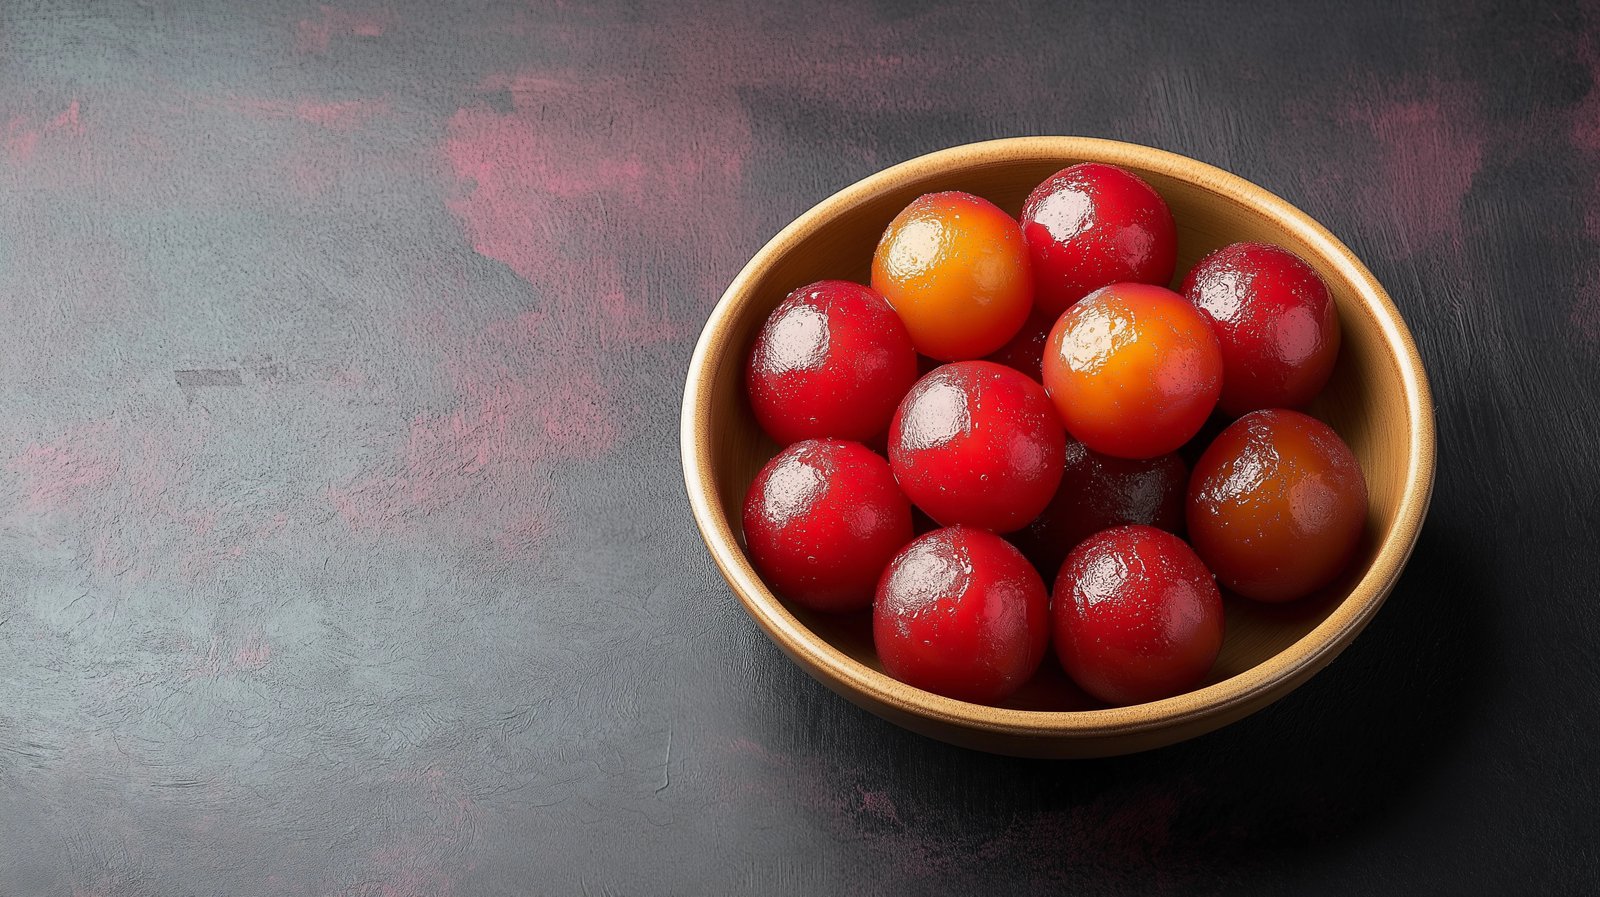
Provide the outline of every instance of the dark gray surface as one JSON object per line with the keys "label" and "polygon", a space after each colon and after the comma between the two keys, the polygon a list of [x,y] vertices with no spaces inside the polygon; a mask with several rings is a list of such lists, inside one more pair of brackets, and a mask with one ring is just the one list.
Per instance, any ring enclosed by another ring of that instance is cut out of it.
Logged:
{"label": "dark gray surface", "polygon": [[[1600,361],[1600,11],[1564,6],[1358,3],[1249,11],[1231,4],[1001,6],[988,13],[925,3],[752,12],[739,4],[394,4],[5,3],[0,17],[0,617],[0,895],[244,895],[1212,893],[1585,893],[1600,887],[1594,740],[1600,729],[1595,593]],[[1346,240],[1388,287],[1416,335],[1437,395],[1441,458],[1432,512],[1405,578],[1367,632],[1329,669],[1282,703],[1223,732],[1157,753],[1099,762],[1035,763],[962,752],[902,732],[845,704],[792,667],[741,612],[705,555],[683,500],[675,433],[682,377],[693,340],[717,294],[761,242],[817,199],[889,163],[963,141],[1040,132],[1105,136],[1162,146],[1228,168],[1296,202]]]}

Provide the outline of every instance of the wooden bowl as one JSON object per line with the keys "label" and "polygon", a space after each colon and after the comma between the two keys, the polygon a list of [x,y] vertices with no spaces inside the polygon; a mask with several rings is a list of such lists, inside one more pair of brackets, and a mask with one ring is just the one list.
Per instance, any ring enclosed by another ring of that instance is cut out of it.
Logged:
{"label": "wooden bowl", "polygon": [[[845,698],[905,728],[961,746],[1006,754],[1055,757],[1104,756],[1159,747],[1216,729],[1269,705],[1328,664],[1364,628],[1394,585],[1415,543],[1429,503],[1435,464],[1433,409],[1427,378],[1410,334],[1386,293],[1363,264],[1322,226],[1286,201],[1232,174],[1173,153],[1109,140],[1038,136],[963,145],[908,161],[855,183],[807,211],[760,249],[729,286],[704,327],[689,368],[681,422],[682,461],[693,514],[715,562],[751,616],[798,665]],[[810,612],[773,594],[754,570],[738,539],[742,504],[749,482],[777,449],[757,427],[742,388],[743,362],[761,322],[791,289],[822,278],[867,282],[874,247],[891,218],[920,193],[948,190],[972,191],[1016,215],[1030,190],[1056,170],[1085,160],[1115,164],[1141,175],[1164,196],[1178,223],[1178,281],[1203,254],[1237,240],[1281,244],[1309,262],[1327,282],[1339,307],[1344,340],[1334,379],[1311,410],[1339,431],[1359,458],[1370,492],[1369,516],[1359,556],[1339,583],[1290,606],[1267,606],[1229,597],[1224,648],[1207,682],[1198,690],[1152,703],[1108,709],[1074,688],[1048,656],[1038,677],[1003,708],[948,699],[898,682],[883,673],[873,650],[869,614],[835,617]]]}

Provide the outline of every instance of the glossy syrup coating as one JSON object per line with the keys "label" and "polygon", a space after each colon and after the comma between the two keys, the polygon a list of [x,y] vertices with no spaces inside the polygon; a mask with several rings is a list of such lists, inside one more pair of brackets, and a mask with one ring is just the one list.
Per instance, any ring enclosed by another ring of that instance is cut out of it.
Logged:
{"label": "glossy syrup coating", "polygon": [[1184,521],[1188,467],[1176,453],[1149,459],[1121,459],[1089,451],[1079,440],[1067,439],[1063,477],[1053,499],[1040,515],[1012,539],[1047,579],[1055,576],[1069,552],[1085,539],[1102,530],[1130,524],[1146,525],[1177,533]]}
{"label": "glossy syrup coating", "polygon": [[1192,268],[1183,283],[1182,294],[1212,319],[1222,349],[1225,378],[1219,404],[1227,415],[1238,416],[1250,411],[1273,407],[1304,408],[1325,386],[1335,367],[1341,340],[1337,308],[1325,283],[1305,261],[1281,247],[1252,243],[1235,243],[1210,253]]}
{"label": "glossy syrup coating", "polygon": [[1194,467],[1188,492],[1187,523],[1190,542],[1225,587],[1246,597],[1269,603],[1298,599],[1333,581],[1352,559],[1363,530],[1367,509],[1367,488],[1357,458],[1329,426],[1297,411],[1274,409],[1248,413],[1219,434]]}
{"label": "glossy syrup coating", "polygon": [[1149,184],[1126,170],[1104,163],[1083,163],[1061,170],[1039,185],[1028,197],[1021,215],[1022,228],[1029,247],[1035,286],[1035,306],[1053,318],[1093,291],[1114,283],[1135,282],[1167,286],[1172,280],[1176,262],[1176,229],[1174,219],[1164,200]]}
{"label": "glossy syrup coating", "polygon": [[790,446],[767,463],[752,482],[743,508],[743,530],[751,560],[769,586],[780,595],[815,610],[838,612],[863,609],[870,604],[879,576],[892,556],[912,538],[911,505],[899,490],[884,459],[861,444],[839,440],[806,440]]}
{"label": "glossy syrup coating", "polygon": [[1008,532],[1026,525],[1048,504],[1061,479],[1066,436],[1057,415],[1042,387],[1019,371],[986,361],[968,361],[943,365],[920,379],[902,401],[891,424],[888,455],[897,482],[914,503],[942,526],[964,524],[997,532]]}
{"label": "glossy syrup coating", "polygon": [[879,582],[872,618],[875,647],[886,673],[907,684],[953,698],[978,703],[997,703],[1012,694],[1035,673],[1046,651],[1049,634],[1049,604],[1044,582],[1023,556],[1010,544],[986,531],[965,527],[948,527],[920,536],[892,559]]}
{"label": "glossy syrup coating", "polygon": [[897,404],[917,378],[917,356],[904,325],[880,294],[866,286],[830,279],[795,289],[768,317],[758,334],[746,365],[746,387],[759,424],[776,442],[785,445],[804,439],[828,437],[868,442],[884,435]]}
{"label": "glossy syrup coating", "polygon": [[1222,360],[1217,338],[1208,319],[1180,296],[1163,287],[1123,282],[1094,292],[1064,313],[1053,328],[1043,357],[1043,381],[1069,432],[1094,451],[1123,458],[1150,458],[1176,451],[1202,427],[1215,405],[1222,386]]}
{"label": "glossy syrup coating", "polygon": [[1132,525],[1103,531],[1080,543],[1069,555],[1055,581],[1052,602],[1053,637],[1058,658],[1069,676],[1088,693],[1110,704],[1125,705],[1148,702],[1186,692],[1200,685],[1216,660],[1223,642],[1224,612],[1221,596],[1212,576],[1195,552],[1178,537],[1153,527]]}
{"label": "glossy syrup coating", "polygon": [[961,191],[925,194],[908,205],[886,228],[873,258],[871,282],[905,322],[917,351],[941,361],[979,358],[997,350],[1018,332],[1033,305],[1033,285],[1026,248],[1017,222],[989,201]]}

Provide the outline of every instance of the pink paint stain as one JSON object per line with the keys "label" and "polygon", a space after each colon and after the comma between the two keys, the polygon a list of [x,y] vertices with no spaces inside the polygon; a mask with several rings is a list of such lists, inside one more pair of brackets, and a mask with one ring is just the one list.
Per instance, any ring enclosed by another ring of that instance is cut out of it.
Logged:
{"label": "pink paint stain", "polygon": [[[0,382],[17,384],[36,377],[71,376],[71,371],[111,328],[123,330],[139,327],[148,319],[135,311],[151,285],[149,259],[113,229],[69,227],[64,217],[53,213],[47,197],[36,195],[42,189],[71,185],[73,196],[105,198],[99,191],[103,171],[86,165],[87,156],[71,153],[60,156],[38,156],[31,165],[11,169],[0,162],[0,187],[10,199],[5,207],[14,218],[8,236],[14,238],[6,255],[6,289],[0,293],[0,311],[5,315],[8,346],[0,355]],[[30,226],[16,227],[17,221],[35,221]]]}
{"label": "pink paint stain", "polygon": [[610,410],[613,399],[605,386],[595,380],[592,372],[578,371],[558,382],[542,382],[524,379],[476,378],[476,371],[455,376],[464,404],[444,418],[420,418],[413,427],[413,449],[416,460],[441,459],[471,474],[491,464],[503,462],[534,463],[547,460],[602,456],[616,440],[617,426]]}
{"label": "pink paint stain", "polygon": [[482,813],[475,803],[439,769],[430,769],[395,777],[395,784],[406,787],[402,794],[412,799],[410,805],[400,808],[413,822],[369,855],[366,870],[358,882],[330,892],[338,897],[451,897],[455,892],[455,878],[460,870],[470,867],[470,851],[475,844]]}
{"label": "pink paint stain", "polygon": [[411,849],[398,847],[377,851],[372,856],[372,863],[382,871],[383,880],[364,882],[340,890],[337,897],[449,897],[455,893],[452,879],[440,869],[430,867],[425,860],[420,860]]}
{"label": "pink paint stain", "polygon": [[[747,252],[756,199],[740,195],[745,172],[756,145],[745,92],[777,91],[798,101],[873,111],[952,109],[944,83],[1004,64],[972,49],[962,36],[966,17],[958,10],[930,11],[911,20],[885,20],[853,8],[823,9],[792,24],[791,39],[775,46],[762,23],[731,9],[727,15],[603,21],[545,5],[533,13],[514,9],[489,28],[496,33],[537,36],[567,54],[615,59],[612,74],[601,77],[556,66],[531,66],[487,76],[478,86],[485,100],[464,105],[449,121],[442,151],[458,183],[446,202],[476,252],[502,262],[536,287],[594,283],[615,287],[630,308],[667,316],[650,280],[594,244],[593,234],[617,234],[616,243],[653,245],[699,270],[692,279],[710,305]],[[1052,96],[1047,80],[1007,74],[999,87],[1013,103],[1032,103]],[[955,102],[981,112],[997,101],[990,93],[960,95]],[[849,142],[839,152],[877,166],[876,150]],[[906,53],[908,34],[919,51]]]}
{"label": "pink paint stain", "polygon": [[[1591,346],[1600,346],[1600,275],[1592,273],[1579,287],[1569,317],[1570,322],[1585,344]],[[1590,269],[1597,267],[1591,264]]]}
{"label": "pink paint stain", "polygon": [[1600,155],[1600,49],[1592,35],[1584,34],[1578,39],[1578,58],[1588,70],[1592,87],[1574,111],[1570,128],[1570,138],[1575,146],[1591,154]]}
{"label": "pink paint stain", "polygon": [[554,463],[604,457],[621,435],[616,396],[598,367],[593,348],[574,350],[561,324],[532,312],[485,327],[466,339],[460,339],[447,319],[423,323],[429,348],[445,347],[442,371],[459,399],[456,405],[443,413],[414,416],[398,457],[328,491],[329,501],[353,531],[375,534],[409,533],[424,523],[436,523],[442,531],[465,535],[489,530],[501,551],[531,553],[552,529],[543,507]]}
{"label": "pink paint stain", "polygon": [[414,513],[429,511],[428,504],[436,491],[427,480],[416,480],[400,476],[367,475],[342,486],[329,487],[326,493],[327,499],[338,515],[350,529],[358,533],[380,534],[406,531],[412,523]]}
{"label": "pink paint stain", "polygon": [[511,520],[494,537],[496,546],[504,557],[512,559],[525,558],[535,554],[552,533],[553,523],[548,512],[538,508],[522,512]]}
{"label": "pink paint stain", "polygon": [[[607,192],[661,206],[717,197],[695,197],[697,188],[740,176],[750,147],[750,131],[740,115],[721,120],[721,104],[710,107],[659,108],[657,91],[628,79],[604,80],[562,73],[523,72],[489,76],[479,86],[480,93],[507,95],[513,108],[505,113],[480,105],[458,110],[449,123],[445,152],[457,176],[476,183],[454,209],[468,223],[478,209],[469,203],[474,192],[488,208],[482,211],[515,214],[522,205],[512,192],[521,189],[571,198]],[[513,250],[506,262],[514,266],[518,254]]]}
{"label": "pink paint stain", "polygon": [[280,156],[270,160],[267,168],[273,179],[303,199],[319,199],[337,188],[343,179],[362,168],[378,164],[400,165],[399,159],[375,159],[363,151],[358,132],[391,112],[391,102],[386,98],[337,100],[309,97],[285,99],[229,96],[220,99],[201,96],[191,100],[198,107],[217,107],[264,122],[287,122],[326,132],[327,139],[311,139],[297,134]]}
{"label": "pink paint stain", "polygon": [[28,115],[15,115],[8,119],[0,143],[4,148],[7,160],[13,164],[25,164],[32,161],[42,146],[50,146],[54,141],[82,139],[87,132],[80,116],[80,101],[74,98],[64,110],[38,124]]}
{"label": "pink paint stain", "polygon": [[1485,132],[1474,86],[1433,81],[1422,85],[1389,86],[1344,106],[1337,117],[1347,125],[1369,129],[1378,146],[1377,166],[1371,177],[1358,185],[1365,206],[1395,218],[1401,230],[1401,253],[1407,256],[1436,245],[1460,252],[1463,242],[1462,204],[1483,164]]}
{"label": "pink paint stain", "polygon": [[305,98],[294,100],[281,100],[250,98],[231,98],[223,102],[227,107],[239,112],[270,120],[293,120],[336,131],[347,132],[356,130],[390,111],[390,103],[387,99],[331,101]]}
{"label": "pink paint stain", "polygon": [[224,498],[216,502],[192,488],[197,456],[206,443],[207,427],[201,422],[157,418],[135,421],[118,418],[68,427],[57,437],[29,444],[4,464],[17,478],[16,500],[9,509],[0,509],[0,519],[52,514],[71,515],[80,550],[92,571],[132,581],[156,578],[198,580],[212,578],[240,560],[282,527],[277,522],[243,520]]}
{"label": "pink paint stain", "polygon": [[213,636],[204,654],[197,653],[187,639],[180,639],[181,648],[191,658],[184,672],[184,679],[213,679],[257,672],[267,667],[272,657],[272,649],[259,632],[252,632],[230,653],[222,636]]}
{"label": "pink paint stain", "polygon": [[253,635],[236,650],[231,661],[231,668],[238,671],[257,671],[266,667],[271,660],[273,652],[271,645],[267,643],[258,635]]}
{"label": "pink paint stain", "polygon": [[728,86],[702,92],[686,103],[674,94],[694,89],[682,78],[647,83],[627,78],[597,79],[558,72],[531,71],[491,76],[480,85],[480,92],[509,99],[509,112],[483,102],[458,110],[448,122],[442,153],[455,180],[445,201],[475,251],[504,264],[558,305],[560,315],[586,317],[596,329],[624,341],[657,341],[681,335],[668,317],[668,297],[651,295],[656,285],[644,277],[624,275],[620,261],[596,235],[612,233],[619,244],[641,239],[693,258],[719,246],[715,235],[736,224],[743,216],[736,191],[751,144],[750,130],[736,95]]}
{"label": "pink paint stain", "polygon": [[122,576],[132,570],[135,558],[126,542],[113,533],[102,531],[95,534],[90,549],[90,562],[95,569],[112,576]]}
{"label": "pink paint stain", "polygon": [[[1579,41],[1579,57],[1590,73],[1592,87],[1575,109],[1569,131],[1571,142],[1580,152],[1588,156],[1592,164],[1600,165],[1600,49],[1593,38],[1586,34]],[[1600,263],[1589,261],[1575,286],[1575,296],[1569,314],[1569,321],[1577,335],[1579,344],[1590,349],[1600,346]],[[1590,243],[1600,243],[1600,170],[1591,173],[1585,209],[1585,233]]]}
{"label": "pink paint stain", "polygon": [[376,38],[385,34],[393,21],[392,14],[380,11],[349,11],[322,5],[316,17],[300,20],[294,25],[294,45],[298,52],[309,54],[323,54],[328,52],[335,38]]}
{"label": "pink paint stain", "polygon": [[898,824],[903,824],[892,796],[885,790],[871,790],[861,789],[861,811]]}
{"label": "pink paint stain", "polygon": [[[505,265],[534,289],[540,308],[462,335],[446,316],[424,324],[427,347],[445,347],[441,370],[460,401],[451,409],[415,417],[399,458],[329,492],[330,501],[353,530],[375,532],[404,531],[431,517],[462,533],[488,525],[493,543],[504,557],[533,554],[554,526],[543,506],[553,464],[604,457],[623,435],[622,394],[614,381],[615,354],[684,337],[691,329],[670,317],[670,302],[647,276],[627,273],[603,233],[626,245],[649,239],[689,254],[703,250],[702,230],[685,226],[700,215],[731,222],[740,214],[730,185],[739,182],[750,137],[738,109],[720,129],[692,108],[667,108],[654,87],[631,80],[581,78],[558,72],[525,72],[488,77],[479,91],[509,99],[508,112],[483,101],[456,111],[448,122],[441,153],[451,177],[444,200],[475,252]],[[508,501],[486,499],[481,492],[489,484],[516,484]]]}
{"label": "pink paint stain", "polygon": [[102,424],[89,424],[68,429],[61,437],[45,442],[32,444],[8,462],[7,469],[22,476],[26,509],[33,512],[56,510],[79,505],[92,500],[102,490],[108,487],[118,475],[120,460],[108,443],[109,426]]}
{"label": "pink paint stain", "polygon": [[[735,16],[723,23],[574,24],[552,9],[536,17],[516,12],[505,27],[561,44],[568,53],[602,52],[619,58],[619,71],[605,78],[555,67],[529,67],[490,75],[448,120],[437,152],[445,178],[440,197],[460,226],[466,245],[527,283],[530,312],[486,327],[462,325],[442,315],[426,327],[417,355],[443,358],[439,372],[453,390],[453,403],[412,415],[392,454],[326,491],[337,518],[358,533],[427,535],[458,541],[486,538],[504,554],[534,551],[556,525],[544,500],[560,463],[601,458],[626,436],[631,411],[618,356],[694,335],[699,314],[683,314],[682,296],[664,289],[655,265],[619,253],[618,246],[648,245],[690,267],[700,306],[709,306],[748,250],[750,212],[740,192],[755,142],[742,90],[774,85],[837,98],[859,96],[862,77],[881,76],[894,80],[896,101],[914,105],[927,96],[917,86],[938,64],[896,53],[898,25],[873,22],[869,50],[844,60],[826,52],[764,52],[758,26]],[[815,22],[816,35],[831,34],[840,20]]]}

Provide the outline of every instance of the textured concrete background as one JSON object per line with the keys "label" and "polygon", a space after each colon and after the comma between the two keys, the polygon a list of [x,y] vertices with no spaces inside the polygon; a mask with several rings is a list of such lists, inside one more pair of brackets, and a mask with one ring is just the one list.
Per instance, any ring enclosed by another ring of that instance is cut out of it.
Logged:
{"label": "textured concrete background", "polygon": [[[346,895],[690,894],[1581,893],[1600,887],[1597,767],[1600,301],[1600,10],[1557,5],[1369,2],[1250,11],[1230,3],[999,5],[984,14],[938,3],[796,4],[782,12],[728,4],[150,2],[0,3],[0,779],[0,895]],[[1162,146],[1234,170],[1301,205],[1349,243],[1387,285],[1416,335],[1436,389],[1442,452],[1432,515],[1404,580],[1366,634],[1330,669],[1274,708],[1216,735],[1148,755],[1086,763],[1027,762],[966,753],[906,734],[851,707],[796,671],[742,614],[703,551],[682,496],[675,428],[686,358],[715,296],[760,243],[813,202],[874,170],[932,149],[983,138],[1040,133],[1100,135]]]}

